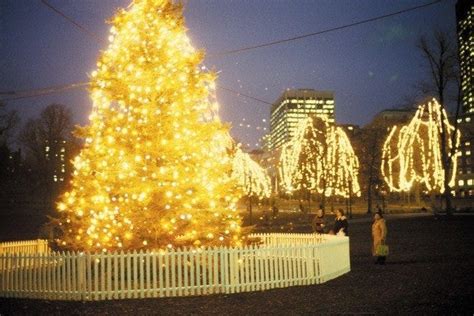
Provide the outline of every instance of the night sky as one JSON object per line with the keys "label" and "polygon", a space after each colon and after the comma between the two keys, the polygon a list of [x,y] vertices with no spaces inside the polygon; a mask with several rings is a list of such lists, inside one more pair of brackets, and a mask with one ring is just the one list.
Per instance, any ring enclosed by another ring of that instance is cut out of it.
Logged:
{"label": "night sky", "polygon": [[[286,88],[310,88],[318,90],[331,90],[335,92],[336,122],[364,125],[379,111],[403,105],[405,100],[416,92],[415,85],[427,75],[415,43],[421,34],[432,34],[435,29],[447,31],[455,36],[455,0],[447,0],[419,10],[358,26],[282,44],[235,54],[219,56],[221,52],[319,31],[432,2],[425,0],[394,1],[380,0],[316,0],[312,1],[268,0],[195,0],[186,2],[185,14],[188,33],[195,48],[204,48],[209,55],[206,59],[206,66],[219,72],[217,84],[273,103]],[[48,0],[51,4],[98,36],[98,41],[80,30],[37,0],[1,0],[0,5],[0,91],[26,90],[86,81],[89,73],[93,71],[100,51],[106,48],[109,26],[105,21],[114,15],[116,8],[129,6],[130,0]],[[259,139],[267,131],[271,106],[218,89],[218,99],[221,106],[221,118],[232,123],[232,134],[243,143],[255,147]],[[92,105],[86,89],[82,88],[51,95],[8,102],[8,109],[18,109],[25,123],[27,118],[35,116],[48,104],[61,103],[72,107],[76,123],[85,124]]]}

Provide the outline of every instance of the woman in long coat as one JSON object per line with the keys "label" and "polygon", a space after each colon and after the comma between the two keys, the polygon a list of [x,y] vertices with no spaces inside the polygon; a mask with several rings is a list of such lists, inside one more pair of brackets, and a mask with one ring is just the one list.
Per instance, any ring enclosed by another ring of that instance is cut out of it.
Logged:
{"label": "woman in long coat", "polygon": [[372,240],[373,238],[372,252],[373,256],[377,257],[375,264],[384,264],[386,257],[381,255],[377,254],[377,248],[381,245],[385,244],[386,240],[387,233],[387,229],[385,221],[381,212],[377,212],[374,216],[374,221],[372,227]]}
{"label": "woman in long coat", "polygon": [[313,231],[316,233],[320,234],[324,234],[326,229],[326,221],[324,216],[324,212],[321,207],[320,207],[317,213],[312,222]]}
{"label": "woman in long coat", "polygon": [[338,209],[336,212],[336,216],[333,230],[333,234],[342,234],[346,236],[348,236],[348,223],[347,219],[344,215],[344,211],[342,209]]}

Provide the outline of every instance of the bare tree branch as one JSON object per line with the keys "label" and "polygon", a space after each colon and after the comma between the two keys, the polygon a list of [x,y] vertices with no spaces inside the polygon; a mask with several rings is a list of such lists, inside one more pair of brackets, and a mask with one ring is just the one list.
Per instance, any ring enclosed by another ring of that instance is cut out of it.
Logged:
{"label": "bare tree branch", "polygon": [[19,141],[37,163],[41,164],[45,163],[44,151],[47,144],[51,145],[62,140],[71,140],[72,122],[72,113],[66,106],[57,104],[51,104],[42,111],[39,119],[30,119],[24,126],[19,135]]}
{"label": "bare tree branch", "polygon": [[[436,31],[431,41],[423,36],[419,39],[417,46],[428,65],[429,83],[421,83],[419,86],[422,92],[433,91],[439,102],[445,110],[447,106],[449,86],[458,84],[459,70],[457,60],[457,53],[455,45],[448,34],[440,31]],[[441,140],[441,158],[445,172],[444,181],[444,195],[446,210],[449,216],[452,212],[451,199],[451,189],[449,182],[452,172],[451,159],[456,149],[447,150],[448,138],[448,133],[444,122],[441,122],[440,136]],[[459,96],[458,94],[455,120],[456,120],[459,113]],[[455,121],[455,129],[454,136],[457,130],[457,125]],[[457,90],[459,95],[459,87]]]}
{"label": "bare tree branch", "polygon": [[19,117],[16,111],[7,111],[5,110],[5,106],[4,104],[0,102],[0,138],[1,136],[3,142],[7,142],[8,138],[12,135],[11,134],[18,125],[20,121]]}

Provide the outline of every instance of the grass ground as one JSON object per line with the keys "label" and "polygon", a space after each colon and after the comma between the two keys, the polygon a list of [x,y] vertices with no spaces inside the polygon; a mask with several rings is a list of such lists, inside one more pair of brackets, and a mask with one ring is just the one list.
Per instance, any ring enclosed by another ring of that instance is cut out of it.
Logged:
{"label": "grass ground", "polygon": [[[374,265],[370,252],[370,220],[356,220],[350,222],[351,272],[338,278],[321,285],[292,287],[261,292],[195,297],[94,302],[73,302],[9,299],[0,299],[0,315],[125,315],[129,314],[146,315],[285,315],[342,314],[461,314],[472,315],[474,311],[474,280],[472,267],[474,267],[474,216],[456,216],[451,220],[431,216],[388,220],[390,255],[385,266]],[[289,220],[295,223],[293,229],[298,232],[309,229],[304,218],[299,221],[299,214],[281,219],[263,230],[282,230],[280,225]],[[22,234],[17,228],[16,235]]]}

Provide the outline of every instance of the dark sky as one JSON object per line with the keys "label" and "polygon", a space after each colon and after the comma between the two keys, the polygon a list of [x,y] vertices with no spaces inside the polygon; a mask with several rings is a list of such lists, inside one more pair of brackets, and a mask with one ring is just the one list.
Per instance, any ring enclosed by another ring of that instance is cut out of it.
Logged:
{"label": "dark sky", "polygon": [[[364,125],[378,112],[384,109],[400,106],[408,96],[413,95],[416,83],[426,77],[423,61],[414,44],[421,34],[432,34],[435,29],[448,31],[455,35],[455,0],[445,0],[432,6],[367,24],[287,43],[231,55],[206,58],[206,66],[219,72],[218,84],[269,102],[275,101],[285,88],[309,88],[335,91],[336,122]],[[0,5],[0,91],[23,90],[87,81],[87,74],[94,70],[99,51],[106,48],[109,27],[104,21],[112,16],[118,7],[126,7],[130,0],[48,0],[51,4],[97,35],[101,40],[97,42],[48,8],[38,0],[1,0]],[[211,54],[318,31],[432,2],[428,0],[278,0],[195,0],[186,2],[185,14],[188,33],[195,47],[204,49]],[[268,131],[270,106],[218,89],[218,99],[221,106],[221,118],[232,123],[232,134],[244,143],[254,147],[262,135]],[[17,109],[25,119],[36,115],[47,105],[54,102],[68,105],[72,108],[77,122],[84,125],[91,108],[91,102],[85,89],[75,89],[52,95],[8,102],[8,109]]]}

